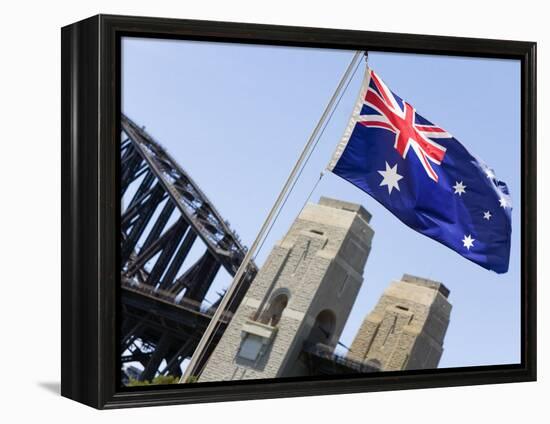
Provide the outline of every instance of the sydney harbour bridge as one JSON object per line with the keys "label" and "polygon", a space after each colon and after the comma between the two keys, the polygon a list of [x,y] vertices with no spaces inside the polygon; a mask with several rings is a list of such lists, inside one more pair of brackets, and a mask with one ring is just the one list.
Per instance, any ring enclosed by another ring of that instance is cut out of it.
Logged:
{"label": "sydney harbour bridge", "polygon": [[[134,375],[139,381],[151,380],[158,375],[182,376],[181,363],[192,355],[225,293],[218,293],[218,299],[210,304],[206,296],[222,267],[233,278],[244,258],[247,249],[189,174],[183,170],[167,151],[142,128],[122,114],[121,121],[120,193],[121,199],[120,235],[121,297],[120,357],[122,365],[139,362],[144,370]],[[375,370],[371,366],[356,362],[336,354],[322,345],[303,346],[301,359],[307,364],[310,375],[363,373]],[[232,295],[196,368],[203,368],[241,302],[258,271],[256,264],[250,262]],[[128,378],[128,374],[122,374],[123,381]]]}
{"label": "sydney harbour bridge", "polygon": [[[121,123],[121,216],[120,220],[121,238],[120,254],[121,274],[121,298],[122,318],[120,351],[122,364],[138,361],[144,368],[139,380],[150,380],[157,374],[179,376],[182,361],[190,357],[221,299],[206,305],[205,297],[221,267],[230,275],[234,276],[246,253],[246,248],[199,187],[160,144],[129,118],[123,115]],[[257,266],[251,262],[243,275],[238,289],[233,296],[210,345],[214,347],[257,272]],[[188,265],[191,252],[197,249],[197,243],[204,251]]]}

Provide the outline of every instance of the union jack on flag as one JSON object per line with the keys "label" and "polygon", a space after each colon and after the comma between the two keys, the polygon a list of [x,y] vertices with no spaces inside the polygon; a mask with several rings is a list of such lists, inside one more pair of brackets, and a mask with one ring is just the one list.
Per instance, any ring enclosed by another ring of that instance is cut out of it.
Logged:
{"label": "union jack on flag", "polygon": [[432,123],[417,113],[414,107],[391,91],[375,72],[367,68],[354,111],[341,141],[338,145],[330,163],[328,169],[372,196],[409,227],[447,246],[473,262],[499,273],[508,271],[511,236],[511,201],[508,189],[505,183],[497,179],[493,170],[469,152],[463,145],[444,129]]}

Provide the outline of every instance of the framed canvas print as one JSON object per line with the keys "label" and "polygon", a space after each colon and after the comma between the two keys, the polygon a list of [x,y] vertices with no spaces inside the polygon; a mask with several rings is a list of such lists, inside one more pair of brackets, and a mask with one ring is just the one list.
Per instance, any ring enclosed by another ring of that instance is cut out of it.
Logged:
{"label": "framed canvas print", "polygon": [[535,43],[215,22],[99,15],[62,28],[62,395],[97,408],[107,408],[526,381],[536,380],[536,106]]}

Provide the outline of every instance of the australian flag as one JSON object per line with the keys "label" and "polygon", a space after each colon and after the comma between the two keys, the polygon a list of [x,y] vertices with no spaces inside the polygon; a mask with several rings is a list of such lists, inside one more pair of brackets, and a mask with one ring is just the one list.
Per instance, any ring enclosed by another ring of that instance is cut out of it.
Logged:
{"label": "australian flag", "polygon": [[499,273],[505,273],[508,269],[511,238],[511,199],[506,184],[497,179],[493,170],[469,152],[463,145],[444,129],[433,124],[418,114],[411,105],[390,91],[374,71],[367,69],[358,100],[343,138],[337,147],[328,169],[372,196],[409,227],[441,243],[481,266]]}

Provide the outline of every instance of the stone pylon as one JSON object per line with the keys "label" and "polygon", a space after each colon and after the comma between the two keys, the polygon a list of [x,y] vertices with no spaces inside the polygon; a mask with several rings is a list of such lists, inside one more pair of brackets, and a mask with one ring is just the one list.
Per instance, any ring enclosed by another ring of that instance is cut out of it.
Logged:
{"label": "stone pylon", "polygon": [[443,341],[450,320],[451,305],[448,300],[449,291],[442,283],[405,274],[400,281],[394,282],[387,288],[372,312],[365,318],[352,344],[348,358],[357,361],[366,362],[385,371],[437,368],[443,351]]}
{"label": "stone pylon", "polygon": [[363,280],[363,270],[371,248],[371,243],[374,233],[368,223],[372,216],[360,205],[322,197],[318,204],[307,204],[282,240],[276,244],[255,279],[199,377],[199,382],[214,381],[271,378],[307,375],[307,366],[299,359],[304,347],[321,344],[331,350],[336,346]]}

